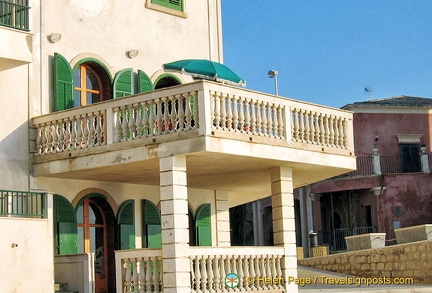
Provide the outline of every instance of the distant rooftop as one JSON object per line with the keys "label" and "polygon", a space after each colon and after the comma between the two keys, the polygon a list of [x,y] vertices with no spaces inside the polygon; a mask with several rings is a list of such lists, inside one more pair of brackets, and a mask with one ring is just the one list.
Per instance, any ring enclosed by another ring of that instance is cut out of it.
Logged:
{"label": "distant rooftop", "polygon": [[388,98],[372,100],[359,102],[356,102],[352,104],[345,105],[342,109],[347,109],[357,107],[404,107],[427,108],[432,108],[432,98],[415,97],[402,95],[400,96]]}

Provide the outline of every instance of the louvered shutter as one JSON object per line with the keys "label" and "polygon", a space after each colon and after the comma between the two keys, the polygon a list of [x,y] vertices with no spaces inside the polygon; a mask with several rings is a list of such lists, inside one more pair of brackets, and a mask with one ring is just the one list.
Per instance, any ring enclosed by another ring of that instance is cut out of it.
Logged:
{"label": "louvered shutter", "polygon": [[78,253],[77,236],[77,226],[75,213],[74,209],[68,200],[63,197],[56,195],[54,198],[54,209],[56,236],[56,250],[57,254],[61,255],[66,254],[74,254]]}
{"label": "louvered shutter", "polygon": [[142,93],[150,91],[154,90],[153,85],[150,79],[146,73],[140,70],[138,70],[138,85],[139,93]]}
{"label": "louvered shutter", "polygon": [[135,249],[135,236],[134,213],[134,200],[128,200],[120,207],[117,221],[118,225],[119,233],[119,249],[123,250],[126,249]]}
{"label": "louvered shutter", "polygon": [[147,200],[143,200],[143,208],[144,230],[145,228],[144,234],[146,239],[146,243],[144,243],[145,247],[150,248],[157,248],[162,246],[161,231],[161,219],[160,214],[156,206],[151,202]]}
{"label": "louvered shutter", "polygon": [[56,105],[55,110],[59,111],[71,108],[73,107],[73,73],[68,61],[61,55],[55,52],[54,57],[54,88]]}
{"label": "louvered shutter", "polygon": [[168,8],[175,9],[173,10],[183,11],[183,0],[152,0],[152,3],[167,7]]}
{"label": "louvered shutter", "polygon": [[133,79],[133,71],[130,67],[129,69],[125,69],[117,73],[114,79],[113,88],[114,98],[119,98],[131,95],[133,94],[133,87],[132,83]]}
{"label": "louvered shutter", "polygon": [[196,216],[196,220],[195,224],[196,228],[197,246],[212,246],[212,238],[211,233],[212,235],[211,226],[211,205],[209,204],[203,204],[199,209]]}

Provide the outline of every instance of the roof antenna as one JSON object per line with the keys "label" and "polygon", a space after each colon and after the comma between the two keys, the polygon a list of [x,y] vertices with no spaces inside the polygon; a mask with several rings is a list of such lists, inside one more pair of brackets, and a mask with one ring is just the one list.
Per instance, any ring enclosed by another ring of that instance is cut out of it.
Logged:
{"label": "roof antenna", "polygon": [[366,92],[368,96],[368,100],[371,100],[371,95],[372,91],[370,86],[364,88],[365,94]]}

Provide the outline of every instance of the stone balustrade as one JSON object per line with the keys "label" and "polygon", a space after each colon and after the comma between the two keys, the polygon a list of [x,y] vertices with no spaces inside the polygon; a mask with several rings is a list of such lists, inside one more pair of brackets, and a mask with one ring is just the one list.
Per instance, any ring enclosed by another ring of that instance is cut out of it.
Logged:
{"label": "stone balustrade", "polygon": [[[284,281],[282,273],[282,259],[284,251],[282,247],[261,247],[257,248],[245,247],[190,247],[191,283],[192,292],[230,292],[234,291],[243,292],[255,291],[284,290]],[[238,275],[238,280],[232,280],[233,284],[239,284],[235,289],[226,286],[225,281],[226,276],[231,273]]]}
{"label": "stone balustrade", "polygon": [[302,148],[306,145],[317,146],[319,150],[329,149],[353,151],[352,116],[349,112],[306,103],[215,83],[202,81],[112,100],[33,118],[33,124],[36,131],[35,155],[46,155],[74,150],[96,148],[101,146],[119,144],[131,141],[141,141],[152,138],[178,139],[178,135],[209,135],[274,144]]}
{"label": "stone balustrade", "polygon": [[149,292],[162,292],[163,285],[162,282],[162,249],[140,249],[138,250],[132,250],[116,251],[116,284],[117,288],[116,292],[140,292],[144,293]]}

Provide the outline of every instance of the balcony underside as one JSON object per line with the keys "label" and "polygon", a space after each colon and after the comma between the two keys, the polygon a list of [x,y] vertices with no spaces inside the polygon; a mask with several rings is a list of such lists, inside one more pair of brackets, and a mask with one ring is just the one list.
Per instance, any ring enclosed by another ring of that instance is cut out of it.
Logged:
{"label": "balcony underside", "polygon": [[279,145],[258,144],[253,142],[224,139],[212,136],[199,136],[160,143],[156,142],[139,145],[128,142],[117,145],[118,149],[111,146],[103,146],[36,157],[33,164],[34,176],[42,176],[69,179],[77,179],[126,183],[152,185],[159,185],[159,162],[158,158],[173,155],[187,155],[188,186],[195,188],[206,188],[230,190],[269,191],[270,187],[270,168],[282,166],[288,166],[293,168],[294,183],[297,187],[328,178],[355,169],[355,157],[322,151],[295,148]]}

